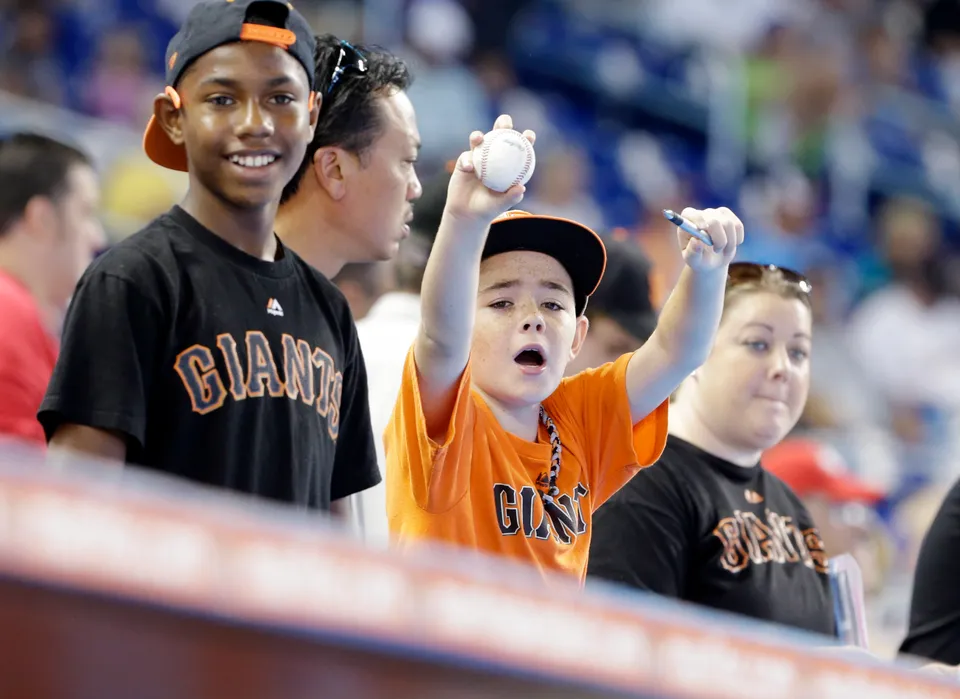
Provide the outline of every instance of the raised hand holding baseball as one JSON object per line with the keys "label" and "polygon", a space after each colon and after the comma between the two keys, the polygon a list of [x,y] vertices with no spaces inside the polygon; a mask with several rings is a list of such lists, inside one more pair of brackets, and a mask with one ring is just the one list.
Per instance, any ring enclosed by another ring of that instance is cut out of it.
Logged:
{"label": "raised hand holding baseball", "polygon": [[520,134],[513,130],[512,118],[508,115],[501,115],[496,121],[492,131],[486,135],[477,130],[470,135],[470,150],[460,155],[449,185],[446,207],[447,213],[461,220],[470,220],[486,224],[521,201],[525,190],[525,185],[533,171],[535,164],[534,148],[535,134],[528,130]]}

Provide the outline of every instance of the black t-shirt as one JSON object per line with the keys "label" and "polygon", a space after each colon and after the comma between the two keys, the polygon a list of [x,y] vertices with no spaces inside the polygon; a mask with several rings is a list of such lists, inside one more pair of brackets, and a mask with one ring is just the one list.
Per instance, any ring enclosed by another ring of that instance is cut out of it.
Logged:
{"label": "black t-shirt", "polygon": [[49,439],[59,424],[74,423],[126,434],[129,462],[195,481],[315,509],[328,510],[331,502],[380,483],[369,413],[365,369],[354,324],[344,297],[333,284],[284,246],[275,262],[259,260],[226,243],[179,207],[175,207],[105,253],[83,275],[67,314],[59,359],[38,416]]}
{"label": "black t-shirt", "polygon": [[908,633],[900,648],[902,652],[950,665],[960,665],[960,481],[951,488],[923,540],[918,557],[913,586]]}
{"label": "black t-shirt", "polygon": [[711,607],[833,636],[835,631],[831,591],[821,537],[799,499],[782,481],[759,466],[744,468],[716,457],[671,434],[659,462],[641,471],[595,513],[588,575]]}

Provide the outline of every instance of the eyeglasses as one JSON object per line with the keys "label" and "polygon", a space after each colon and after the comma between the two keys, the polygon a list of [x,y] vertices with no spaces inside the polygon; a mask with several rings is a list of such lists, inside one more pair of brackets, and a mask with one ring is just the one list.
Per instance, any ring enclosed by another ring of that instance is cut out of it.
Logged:
{"label": "eyeglasses", "polygon": [[[349,68],[351,68],[362,74],[367,71],[367,65],[366,60],[359,50],[346,41],[341,40],[339,54],[337,62],[331,76],[330,83],[326,91],[327,95],[331,92],[340,79],[343,73]],[[344,60],[349,52],[352,56],[353,62],[344,64]]]}
{"label": "eyeglasses", "polygon": [[805,276],[793,270],[771,264],[764,265],[748,262],[737,262],[729,264],[728,273],[728,285],[731,286],[740,284],[761,281],[765,272],[778,272],[786,282],[796,285],[802,293],[809,295],[812,291],[812,286]]}

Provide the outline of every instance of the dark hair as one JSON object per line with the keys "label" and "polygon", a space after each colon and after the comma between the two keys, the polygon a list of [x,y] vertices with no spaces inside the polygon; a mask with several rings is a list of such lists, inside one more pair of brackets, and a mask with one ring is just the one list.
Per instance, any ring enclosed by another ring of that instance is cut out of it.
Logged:
{"label": "dark hair", "polygon": [[607,254],[607,263],[602,280],[587,304],[585,315],[592,323],[604,318],[610,319],[639,341],[646,342],[656,327],[658,314],[651,300],[650,277],[653,266],[636,242],[607,237],[605,243]]}
{"label": "dark hair", "polygon": [[0,140],[0,235],[6,232],[12,224],[22,216],[30,200],[38,196],[55,200],[65,194],[68,188],[67,179],[70,169],[78,164],[92,167],[91,159],[80,150],[45,136],[29,133],[17,133]]}
{"label": "dark hair", "polygon": [[[316,66],[316,89],[321,95],[321,105],[314,137],[308,146],[300,168],[285,188],[281,197],[282,204],[295,194],[304,175],[311,165],[318,149],[329,146],[337,146],[355,154],[362,159],[366,151],[375,141],[382,131],[381,112],[377,100],[378,96],[408,89],[412,79],[409,69],[402,59],[379,47],[359,45],[352,47],[346,46],[335,36],[328,34],[317,37]],[[347,51],[341,65],[343,69],[331,90],[331,80],[339,60],[342,47]],[[363,73],[352,68],[358,59],[357,52],[361,54],[367,69]]]}

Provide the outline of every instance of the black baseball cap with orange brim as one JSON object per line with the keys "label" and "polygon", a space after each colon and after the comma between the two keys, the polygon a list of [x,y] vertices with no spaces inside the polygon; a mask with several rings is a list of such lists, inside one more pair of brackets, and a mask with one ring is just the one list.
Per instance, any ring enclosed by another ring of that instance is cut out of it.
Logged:
{"label": "black baseball cap with orange brim", "polygon": [[572,282],[576,316],[582,315],[589,299],[599,285],[605,270],[607,259],[605,246],[600,236],[587,226],[568,219],[516,210],[511,210],[493,220],[482,255],[482,260],[505,252],[524,251],[538,252],[556,259],[570,275]]}
{"label": "black baseball cap with orange brim", "polygon": [[[239,41],[258,41],[278,46],[286,50],[302,64],[307,73],[311,94],[315,83],[315,57],[316,41],[311,28],[303,16],[290,3],[279,0],[203,0],[194,6],[181,28],[168,44],[165,63],[166,75],[166,92],[179,108],[180,100],[175,88],[185,70],[202,55],[222,45]],[[185,147],[173,143],[155,119],[151,117],[144,133],[143,146],[148,157],[157,164],[173,170],[188,171]]]}

